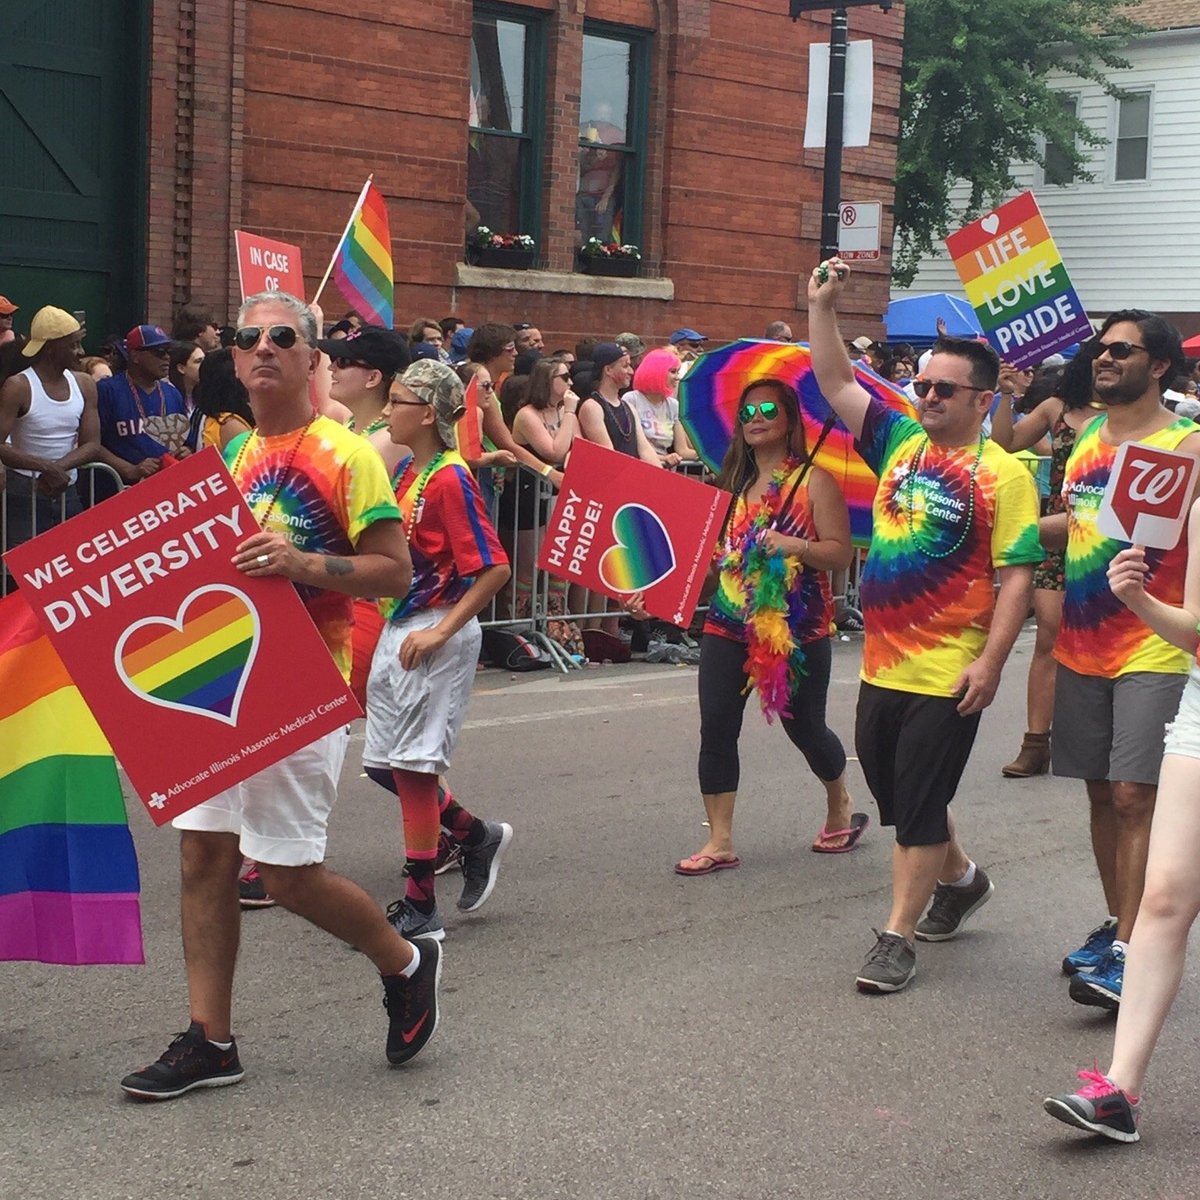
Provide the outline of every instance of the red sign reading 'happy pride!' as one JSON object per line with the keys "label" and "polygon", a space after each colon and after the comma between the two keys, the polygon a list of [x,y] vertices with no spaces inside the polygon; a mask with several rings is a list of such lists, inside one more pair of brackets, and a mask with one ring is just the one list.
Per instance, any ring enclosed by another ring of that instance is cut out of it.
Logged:
{"label": "red sign reading 'happy pride!'", "polygon": [[178,463],[8,553],[4,558],[156,824],[161,823],[247,778],[362,714],[291,583],[281,577],[249,578],[232,565],[235,548],[259,528],[217,451],[211,448]]}

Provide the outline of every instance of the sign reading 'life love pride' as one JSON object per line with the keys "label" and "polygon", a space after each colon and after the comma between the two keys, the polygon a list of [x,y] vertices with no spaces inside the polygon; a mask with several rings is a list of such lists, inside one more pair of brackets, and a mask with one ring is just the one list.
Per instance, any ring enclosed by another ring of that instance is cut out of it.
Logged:
{"label": "sign reading 'life love pride'", "polygon": [[183,460],[6,554],[7,562],[156,825],[161,823],[243,780],[362,714],[293,586],[282,577],[250,578],[232,566],[235,547],[259,529],[217,451],[210,449]]}
{"label": "sign reading 'life love pride'", "polygon": [[1195,474],[1199,463],[1195,456],[1137,443],[1123,443],[1117,452],[1097,517],[1097,530],[1105,536],[1151,548],[1169,550],[1177,544],[1187,518]]}
{"label": "sign reading 'life love pride'", "polygon": [[988,339],[1003,360],[1020,367],[1035,365],[1059,349],[1092,337],[1091,326],[1032,192],[1027,191],[948,237],[946,243],[966,292]]}
{"label": "sign reading 'life love pride'", "polygon": [[558,577],[617,598],[644,591],[647,612],[678,625],[690,623],[731,497],[728,493],[629,456],[576,439],[537,565]]}

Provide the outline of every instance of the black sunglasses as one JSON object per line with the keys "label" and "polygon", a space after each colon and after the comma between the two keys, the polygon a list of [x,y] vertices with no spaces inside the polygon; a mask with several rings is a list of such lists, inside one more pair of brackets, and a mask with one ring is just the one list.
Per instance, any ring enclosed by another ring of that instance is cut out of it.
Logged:
{"label": "black sunglasses", "polygon": [[161,346],[143,347],[137,348],[143,353],[149,353],[160,358],[169,357],[170,349],[167,345]]}
{"label": "black sunglasses", "polygon": [[513,326],[514,332],[523,332],[535,327],[530,323],[518,323]]}
{"label": "black sunglasses", "polygon": [[279,324],[267,328],[252,326],[237,328],[234,337],[234,343],[237,348],[244,351],[252,350],[257,346],[264,332],[278,348],[287,349],[295,345],[299,332],[292,326]]}
{"label": "black sunglasses", "polygon": [[331,359],[332,364],[340,370],[346,369],[350,367],[359,367],[369,370],[376,369],[361,360],[353,359],[339,356]]}
{"label": "black sunglasses", "polygon": [[768,401],[759,404],[751,403],[744,404],[738,411],[738,419],[741,424],[748,424],[757,414],[762,416],[764,420],[769,421],[773,420],[779,415],[780,407],[776,401]]}
{"label": "black sunglasses", "polygon": [[988,390],[965,385],[957,384],[947,380],[932,381],[927,379],[918,378],[912,381],[912,386],[915,393],[921,399],[926,398],[932,390],[939,399],[951,399],[957,390],[983,391]]}
{"label": "black sunglasses", "polygon": [[1107,343],[1102,342],[1098,344],[1097,357],[1107,352],[1113,361],[1124,361],[1136,350],[1149,352],[1147,347],[1126,341],[1121,340]]}

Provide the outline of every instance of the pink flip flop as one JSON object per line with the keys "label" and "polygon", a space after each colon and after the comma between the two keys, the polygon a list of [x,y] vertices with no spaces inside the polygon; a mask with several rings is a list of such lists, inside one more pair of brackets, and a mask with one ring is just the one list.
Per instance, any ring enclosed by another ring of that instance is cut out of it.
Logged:
{"label": "pink flip flop", "polygon": [[[740,866],[740,859],[735,856],[730,859],[720,859],[708,854],[694,854],[674,865],[675,873],[686,876],[699,876],[723,870],[736,868]],[[701,866],[702,861],[708,865]]]}
{"label": "pink flip flop", "polygon": [[[853,813],[850,828],[828,832],[824,825],[811,846],[813,852],[828,854],[837,854],[846,853],[854,849],[870,823],[870,817],[864,813]],[[829,845],[835,838],[844,837],[848,840],[841,846]]]}

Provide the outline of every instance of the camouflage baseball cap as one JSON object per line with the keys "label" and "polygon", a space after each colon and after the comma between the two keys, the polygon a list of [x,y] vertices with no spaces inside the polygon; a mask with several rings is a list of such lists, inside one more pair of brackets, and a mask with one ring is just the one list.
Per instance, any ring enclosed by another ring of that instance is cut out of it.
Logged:
{"label": "camouflage baseball cap", "polygon": [[420,359],[409,366],[397,380],[434,409],[438,432],[443,443],[448,447],[456,446],[455,425],[465,412],[465,387],[456,372],[446,364],[428,359]]}

